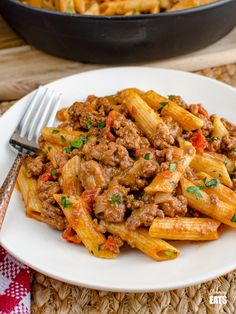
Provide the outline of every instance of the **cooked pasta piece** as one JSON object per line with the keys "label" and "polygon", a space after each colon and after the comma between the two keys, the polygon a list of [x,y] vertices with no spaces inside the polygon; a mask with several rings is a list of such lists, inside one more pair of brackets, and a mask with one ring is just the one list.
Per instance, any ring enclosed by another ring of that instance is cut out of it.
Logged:
{"label": "cooked pasta piece", "polygon": [[154,110],[150,108],[147,104],[137,93],[132,90],[126,90],[122,93],[123,97],[123,100],[130,113],[135,120],[149,139],[152,139],[158,125],[162,123],[166,130],[167,135],[169,132],[168,127],[166,126],[161,118]]}
{"label": "cooked pasta piece", "polygon": [[24,201],[25,206],[26,210],[26,214],[27,216],[35,219],[41,221],[43,221],[41,214],[42,205],[40,200],[39,200],[37,188],[37,183],[36,179],[30,178],[27,175],[27,171],[24,165],[23,164],[18,175],[17,182]]}
{"label": "cooked pasta piece", "polygon": [[138,229],[134,231],[130,230],[126,227],[124,223],[112,224],[114,223],[106,223],[105,226],[108,232],[119,236],[123,240],[128,243],[131,247],[135,247],[154,259],[160,261],[172,259],[176,258],[179,254],[179,250],[172,246],[166,242],[160,239],[155,239],[151,237],[146,229],[142,228]]}
{"label": "cooked pasta piece", "polygon": [[54,0],[55,2],[55,6],[58,11],[70,13],[76,13],[74,5],[74,0]]}
{"label": "cooked pasta piece", "polygon": [[48,158],[51,162],[54,167],[57,167],[57,163],[56,156],[57,154],[63,151],[63,147],[58,145],[57,145],[47,142],[46,141],[43,145],[42,150],[47,156]]}
{"label": "cooked pasta piece", "polygon": [[215,220],[207,218],[194,218],[183,217],[179,218],[157,218],[153,221],[149,231],[150,236],[158,238],[173,240],[192,240],[196,241],[209,240],[215,240],[219,238],[219,234],[218,229],[221,223]]}
{"label": "cooked pasta piece", "polygon": [[232,227],[236,228],[236,211],[235,206],[224,202],[219,199],[212,198],[201,188],[185,178],[181,178],[180,182],[181,182],[182,193],[186,197],[188,201],[188,205],[198,211],[219,221]]}
{"label": "cooked pasta piece", "polygon": [[47,127],[42,129],[42,135],[45,141],[59,145],[64,147],[68,146],[72,142],[78,141],[81,137],[81,142],[86,135],[86,133],[85,132],[77,131],[72,131],[64,129],[56,128],[50,127],[52,128]]}
{"label": "cooked pasta piece", "polygon": [[68,119],[68,108],[63,108],[61,109],[57,112],[56,117],[59,121],[67,121]]}
{"label": "cooked pasta piece", "polygon": [[218,179],[215,179],[207,174],[207,173],[202,172],[196,174],[198,179],[199,180],[193,181],[196,185],[200,186],[205,185],[204,191],[208,194],[211,195],[215,195],[221,200],[229,204],[236,206],[236,193],[229,188],[220,183]]}
{"label": "cooked pasta piece", "polygon": [[219,160],[217,160],[213,158],[208,155],[203,153],[202,155],[195,155],[195,156],[190,165],[195,171],[200,172],[205,172],[213,177],[218,179],[225,185],[229,187],[232,187],[232,182],[226,168],[225,164]]}
{"label": "cooked pasta piece", "polygon": [[162,96],[151,90],[151,91],[146,92],[142,97],[146,102],[149,106],[155,110],[161,109],[161,114],[164,115],[168,115],[170,116],[181,125],[184,130],[190,131],[198,129],[202,127],[203,125],[203,121],[188,111],[184,109],[169,99]]}
{"label": "cooked pasta piece", "polygon": [[229,134],[229,132],[228,131],[219,117],[215,116],[214,119],[213,123],[214,129],[212,133],[212,137],[214,137],[220,140],[222,140],[222,136],[223,137]]}
{"label": "cooked pasta piece", "polygon": [[169,12],[183,10],[193,8],[199,6],[205,5],[216,1],[214,0],[180,0],[182,1],[178,1],[172,8],[168,10]]}
{"label": "cooked pasta piece", "polygon": [[173,147],[173,155],[178,157],[173,159],[173,162],[171,162],[167,170],[161,171],[163,172],[158,173],[151,183],[144,189],[146,193],[150,194],[154,194],[157,192],[161,192],[172,193],[176,187],[181,177],[184,173],[187,167],[189,166],[195,155],[196,151],[190,142],[183,140],[181,149],[177,147]]}
{"label": "cooked pasta piece", "polygon": [[54,197],[57,202],[60,206],[70,226],[74,229],[84,245],[91,254],[97,257],[104,258],[116,258],[117,254],[109,250],[103,250],[102,247],[106,240],[105,236],[103,234],[96,230],[91,216],[85,203],[81,197],[76,198],[76,197],[64,194],[55,194]]}
{"label": "cooked pasta piece", "polygon": [[79,177],[80,165],[80,160],[79,156],[75,156],[67,162],[62,169],[61,173],[62,175],[62,190],[64,194],[75,195],[79,196],[82,192],[82,187],[78,177]]}
{"label": "cooked pasta piece", "polygon": [[146,1],[140,0],[124,0],[120,1],[107,1],[101,4],[100,8],[101,12],[101,14],[106,15],[123,15],[129,12],[143,12],[158,13],[159,11],[159,0],[144,0]]}
{"label": "cooked pasta piece", "polygon": [[230,159],[225,155],[213,152],[206,152],[208,151],[204,152],[204,156],[208,156],[212,158],[220,161],[223,162],[226,167],[228,172],[231,173],[234,171],[236,165],[235,161],[234,161]]}

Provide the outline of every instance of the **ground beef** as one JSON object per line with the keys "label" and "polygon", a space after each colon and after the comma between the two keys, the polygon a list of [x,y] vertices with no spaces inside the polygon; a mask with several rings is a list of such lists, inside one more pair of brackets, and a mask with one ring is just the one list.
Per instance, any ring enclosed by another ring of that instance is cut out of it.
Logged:
{"label": "ground beef", "polygon": [[106,188],[107,184],[108,183],[104,174],[104,171],[101,165],[97,162],[93,160],[89,160],[91,161],[86,161],[81,163],[80,168],[79,179],[84,189],[93,190],[98,189],[98,188],[102,189]]}
{"label": "ground beef", "polygon": [[111,126],[111,131],[112,129],[118,138],[116,138],[116,143],[124,146],[125,148],[130,149],[138,149],[143,147],[147,147],[151,146],[147,138],[141,136],[141,134],[134,122],[130,120],[125,118],[122,114],[117,113],[115,118]]}
{"label": "ground beef", "polygon": [[125,210],[126,210],[125,203],[128,192],[128,189],[120,185],[117,181],[118,180],[113,180],[110,184],[108,189],[102,194],[98,196],[97,197],[95,201],[94,208],[93,206],[95,215],[99,218],[101,218],[108,222],[114,222],[116,223],[121,222],[124,220]]}
{"label": "ground beef", "polygon": [[137,198],[132,194],[131,194],[127,196],[126,204],[126,208],[134,210],[139,208],[144,205],[144,201],[138,198]]}
{"label": "ground beef", "polygon": [[127,150],[125,147],[116,143],[107,141],[106,140],[102,140],[101,142],[96,145],[97,144],[92,144],[92,145],[89,143],[84,146],[87,146],[83,148],[83,152],[86,152],[86,156],[92,159],[95,159],[102,162],[104,164],[112,167],[119,166],[122,168],[120,169],[125,169],[132,166],[133,162],[133,160],[131,159]]}
{"label": "ground beef", "polygon": [[185,173],[184,172],[184,177],[190,181],[194,181],[196,179],[196,175],[194,169],[190,167],[187,167]]}
{"label": "ground beef", "polygon": [[44,167],[45,157],[41,155],[35,158],[29,157],[26,158],[25,163],[26,168],[29,175],[30,176],[38,176],[42,174],[44,170]]}
{"label": "ground beef", "polygon": [[146,204],[137,209],[132,211],[131,215],[129,217],[126,222],[126,225],[129,229],[134,230],[141,226],[149,227],[154,219],[157,217],[162,217],[163,219],[164,215],[163,211],[159,209],[157,205],[153,204]]}
{"label": "ground beef", "polygon": [[154,148],[148,147],[144,147],[146,148],[142,148],[135,150],[135,155],[136,159],[143,158],[147,160],[154,160],[154,162],[157,158],[156,150]]}
{"label": "ground beef", "polygon": [[213,152],[218,152],[216,151],[220,150],[221,146],[221,140],[219,138],[215,137],[211,137],[208,142],[208,148],[207,146],[208,151]]}
{"label": "ground beef", "polygon": [[229,135],[235,137],[236,137],[236,126],[227,120],[228,119],[221,118],[221,120],[229,132]]}
{"label": "ground beef", "polygon": [[107,115],[111,109],[112,111],[112,108],[107,98],[99,98],[95,96],[89,96],[84,103],[80,102],[76,102],[68,109],[69,119],[69,124],[71,125],[74,130],[79,130],[80,128],[89,130],[92,127],[96,127],[103,121],[105,121],[106,113]]}
{"label": "ground beef", "polygon": [[163,149],[173,144],[174,144],[174,137],[166,132],[166,127],[164,124],[160,123],[157,127],[155,132],[152,134],[151,138],[151,142],[152,142],[154,147],[158,149]]}
{"label": "ground beef", "polygon": [[147,182],[146,178],[153,177],[157,172],[159,167],[157,163],[155,161],[151,160],[146,160],[143,158],[141,158],[135,162],[132,168],[130,168],[126,174],[120,179],[120,183],[131,188],[133,190],[137,190],[144,187],[147,183]]}
{"label": "ground beef", "polygon": [[203,128],[202,126],[202,131],[205,137],[209,136],[211,132],[212,132],[214,128],[212,123],[207,112],[203,107],[202,105],[198,104],[194,105],[190,105],[190,112],[194,114],[196,116],[200,118],[204,123]]}
{"label": "ground beef", "polygon": [[189,106],[187,104],[180,96],[172,95],[171,96],[171,101],[172,101],[177,104],[183,108],[187,110]]}
{"label": "ground beef", "polygon": [[236,137],[225,135],[222,139],[221,145],[221,149],[225,151],[233,151],[231,150],[236,149]]}
{"label": "ground beef", "polygon": [[43,218],[44,222],[55,228],[59,230],[64,230],[66,227],[66,220],[64,215],[61,209],[58,207],[51,205],[48,201],[44,201],[43,203],[42,201],[42,207],[41,214]]}
{"label": "ground beef", "polygon": [[119,254],[120,250],[119,249],[124,243],[122,239],[118,236],[114,235],[109,235],[105,242],[104,243],[101,248],[103,250],[108,250],[115,253],[115,254]]}
{"label": "ground beef", "polygon": [[182,132],[182,129],[179,124],[175,121],[174,121],[172,117],[168,116],[163,116],[162,118],[164,122],[167,126],[169,130],[171,136],[175,139],[177,139],[180,135],[181,137]]}
{"label": "ground beef", "polygon": [[166,216],[171,217],[178,217],[185,216],[188,210],[187,207],[187,200],[184,196],[180,195],[176,196],[178,197],[172,197],[170,201],[160,204],[160,207],[163,211]]}
{"label": "ground beef", "polygon": [[62,152],[56,152],[54,156],[56,165],[58,169],[59,172],[68,161],[70,157],[70,155],[66,153]]}
{"label": "ground beef", "polygon": [[58,182],[50,181],[43,181],[39,179],[37,182],[37,186],[39,199],[43,202],[44,201],[48,202],[46,203],[54,204],[55,202],[53,195],[56,194],[60,193],[61,189],[59,184]]}

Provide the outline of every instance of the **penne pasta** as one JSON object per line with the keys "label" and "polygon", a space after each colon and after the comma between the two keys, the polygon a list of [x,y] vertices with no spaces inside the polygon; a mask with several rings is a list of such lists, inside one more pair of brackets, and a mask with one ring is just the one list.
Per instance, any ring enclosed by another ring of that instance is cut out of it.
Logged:
{"label": "penne pasta", "polygon": [[151,90],[151,91],[146,92],[142,97],[146,102],[149,106],[155,110],[161,109],[162,107],[161,114],[162,115],[168,115],[170,116],[181,125],[184,130],[190,131],[198,129],[202,127],[203,126],[203,122],[202,120],[183,108],[175,103],[169,99],[162,96]]}
{"label": "penne pasta", "polygon": [[219,238],[219,234],[218,229],[221,224],[220,222],[212,219],[206,218],[194,218],[182,217],[180,218],[157,218],[153,221],[149,230],[149,235],[153,237],[172,240],[192,240],[196,241],[211,240],[215,240]]}
{"label": "penne pasta", "polygon": [[214,129],[212,133],[212,137],[219,138],[217,139],[222,140],[223,137],[229,134],[229,132],[228,131],[219,117],[215,116],[214,119],[213,123]]}
{"label": "penne pasta", "polygon": [[232,187],[232,182],[228,173],[225,165],[222,161],[218,160],[215,159],[204,153],[201,155],[195,155],[195,156],[190,165],[195,171],[200,172],[205,172],[213,177],[218,179],[225,185],[229,187]]}
{"label": "penne pasta", "polygon": [[168,169],[158,173],[151,183],[144,189],[146,193],[150,194],[154,194],[157,192],[161,192],[172,193],[175,188],[176,188],[179,181],[181,177],[184,173],[187,167],[189,166],[195,155],[196,151],[190,142],[184,141],[182,143],[182,148],[173,147],[174,153],[175,154],[180,157],[173,159],[173,162],[169,165]]}
{"label": "penne pasta", "polygon": [[56,169],[57,165],[57,160],[56,158],[57,154],[63,151],[63,147],[58,145],[52,144],[48,142],[45,142],[42,147],[42,151],[46,154],[48,158],[51,162],[54,168],[55,167]]}
{"label": "penne pasta", "polygon": [[96,230],[94,226],[92,218],[88,211],[87,206],[81,198],[68,195],[64,194],[55,194],[54,197],[57,202],[60,206],[63,212],[64,213],[69,224],[75,231],[81,240],[84,245],[91,254],[97,257],[104,258],[114,258],[118,255],[109,250],[104,250],[100,247],[105,243],[106,239],[104,235]]}
{"label": "penne pasta", "polygon": [[234,171],[235,167],[235,161],[234,161],[230,159],[225,155],[213,152],[204,152],[204,156],[207,156],[219,161],[223,162],[226,167],[228,172],[231,173]]}
{"label": "penne pasta", "polygon": [[72,142],[77,140],[82,136],[86,136],[86,134],[85,132],[77,131],[73,131],[57,128],[52,128],[47,127],[42,129],[42,135],[44,140],[50,143],[52,143],[60,146],[67,147]]}
{"label": "penne pasta", "polygon": [[27,216],[35,219],[43,222],[43,218],[41,216],[42,203],[39,199],[37,189],[37,184],[36,179],[30,178],[27,175],[27,171],[24,165],[23,164],[19,172],[17,180],[18,186],[22,195],[26,209],[26,214]]}
{"label": "penne pasta", "polygon": [[207,194],[211,195],[215,195],[221,200],[225,202],[234,206],[236,206],[236,193],[229,188],[225,186],[218,181],[218,179],[215,179],[207,174],[208,173],[200,172],[202,173],[197,173],[197,176],[199,180],[194,181],[194,184],[202,186],[204,182],[205,186],[204,190]]}
{"label": "penne pasta", "polygon": [[132,90],[126,90],[122,93],[123,97],[123,100],[130,113],[135,120],[141,128],[147,137],[151,140],[159,124],[163,124],[164,127],[165,125],[166,133],[169,134],[169,130],[167,126],[166,126],[161,118],[154,110],[150,108],[147,104],[137,93]]}
{"label": "penne pasta", "polygon": [[55,2],[55,6],[58,11],[70,13],[77,13],[75,12],[74,1],[72,0],[54,0]]}
{"label": "penne pasta", "polygon": [[192,182],[182,177],[180,181],[181,182],[182,194],[186,197],[188,201],[188,205],[198,211],[219,221],[232,227],[236,228],[235,214],[236,212],[235,206],[224,202],[218,199],[213,201],[210,196],[203,190],[202,190]]}
{"label": "penne pasta", "polygon": [[124,0],[120,1],[113,1],[105,2],[100,5],[101,14],[106,15],[123,15],[129,12],[150,12],[154,10],[155,8],[155,13],[159,12],[159,1],[157,0],[144,0],[146,1],[140,0]]}
{"label": "penne pasta", "polygon": [[176,258],[179,254],[179,250],[172,246],[166,242],[160,239],[154,239],[149,235],[148,231],[143,228],[138,229],[134,231],[130,230],[126,227],[124,223],[113,224],[111,223],[106,223],[106,227],[107,231],[113,234],[120,236],[122,240],[126,241],[131,247],[135,247],[143,252],[147,255],[158,261],[168,260]]}
{"label": "penne pasta", "polygon": [[75,156],[67,162],[62,169],[61,173],[62,175],[62,190],[64,194],[75,195],[79,195],[81,194],[83,190],[80,182],[78,176],[79,178],[80,164],[80,158],[79,156]]}

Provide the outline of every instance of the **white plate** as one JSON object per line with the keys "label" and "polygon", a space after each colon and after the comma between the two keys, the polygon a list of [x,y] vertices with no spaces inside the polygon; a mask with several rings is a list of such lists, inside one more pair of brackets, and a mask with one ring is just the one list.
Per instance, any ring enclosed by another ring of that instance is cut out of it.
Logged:
{"label": "white plate", "polygon": [[[24,207],[19,193],[15,191],[12,197],[0,237],[0,243],[17,258],[33,268],[47,275],[63,281],[91,288],[113,291],[153,291],[178,288],[204,282],[226,273],[236,268],[235,230],[227,229],[219,240],[205,243],[174,243],[181,251],[180,257],[175,260],[164,262],[157,262],[134,249],[125,249],[116,260],[97,259],[89,254],[84,247],[67,243],[60,238],[60,233],[44,224],[27,218],[24,213]],[[135,87],[146,90],[153,89],[164,95],[174,94],[181,95],[189,103],[201,103],[212,113],[216,113],[236,122],[235,112],[236,104],[236,90],[228,86],[213,80],[193,74],[170,70],[135,67],[125,67],[93,71],[68,77],[52,83],[49,86],[63,93],[63,99],[62,106],[70,106],[73,101],[83,99],[89,94],[93,94],[101,96],[114,93],[122,88]],[[1,184],[13,160],[14,155],[10,150],[7,143],[30,96],[30,95],[23,98],[0,119],[0,145],[1,149],[0,158],[0,182]]]}

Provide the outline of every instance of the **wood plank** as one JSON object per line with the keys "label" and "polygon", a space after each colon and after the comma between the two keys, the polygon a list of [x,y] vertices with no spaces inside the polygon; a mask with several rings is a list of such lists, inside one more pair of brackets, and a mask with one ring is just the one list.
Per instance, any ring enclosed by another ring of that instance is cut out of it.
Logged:
{"label": "wood plank", "polygon": [[24,40],[20,38],[19,37],[7,24],[0,15],[0,49],[4,49],[21,46],[26,44],[25,43]]}

